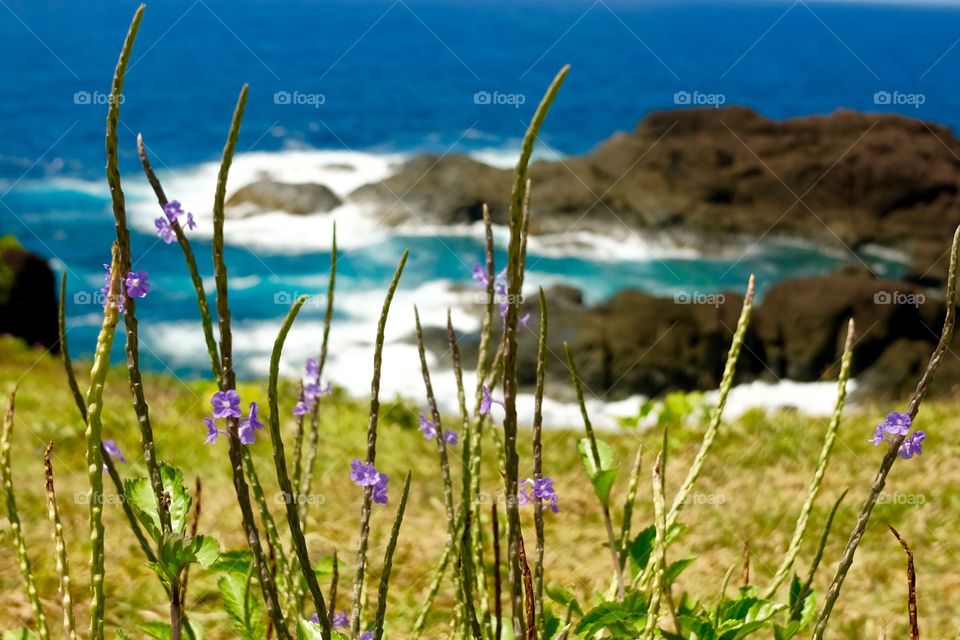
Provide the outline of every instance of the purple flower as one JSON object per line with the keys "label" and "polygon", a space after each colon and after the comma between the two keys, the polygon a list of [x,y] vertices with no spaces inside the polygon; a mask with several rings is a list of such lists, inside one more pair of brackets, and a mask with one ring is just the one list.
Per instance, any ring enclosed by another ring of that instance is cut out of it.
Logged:
{"label": "purple flower", "polygon": [[195,222],[194,217],[192,213],[188,212],[186,217],[188,229],[192,230],[198,228]]}
{"label": "purple flower", "polygon": [[420,424],[419,428],[425,439],[432,440],[437,436],[437,428],[435,424],[429,420],[427,418],[424,413],[420,413]]}
{"label": "purple flower", "polygon": [[335,612],[332,618],[332,627],[335,629],[347,628],[350,626],[350,622],[347,610],[344,609],[338,612]]}
{"label": "purple flower", "polygon": [[305,384],[303,390],[303,395],[306,400],[313,401],[321,397],[328,395],[332,392],[332,383],[327,383],[326,385],[322,385],[318,382],[310,382]]}
{"label": "purple flower", "polygon": [[306,415],[311,411],[311,404],[304,399],[300,399],[295,405],[293,411],[293,415],[298,417]]}
{"label": "purple flower", "polygon": [[258,420],[258,406],[256,402],[251,402],[248,416],[241,419],[238,426],[238,435],[241,442],[247,445],[255,443],[255,430],[262,430],[265,426]]}
{"label": "purple flower", "polygon": [[126,463],[127,461],[119,447],[113,439],[106,439],[102,441],[102,446],[109,456],[121,462]]}
{"label": "purple flower", "polygon": [[389,478],[386,474],[380,473],[378,481],[373,487],[373,501],[378,504],[387,504],[388,500],[387,491]]}
{"label": "purple flower", "polygon": [[169,220],[165,217],[160,217],[155,219],[155,224],[158,237],[166,244],[170,244],[176,241],[177,238]]}
{"label": "purple flower", "polygon": [[145,271],[131,271],[126,275],[125,283],[127,294],[132,298],[144,298],[149,292],[151,288],[148,282],[149,274]]}
{"label": "purple flower", "polygon": [[359,640],[374,640],[375,636],[373,631],[365,631],[360,634]]}
{"label": "purple flower", "polygon": [[222,431],[218,429],[213,418],[208,416],[203,419],[204,424],[207,428],[207,436],[204,442],[206,444],[211,444],[216,443],[218,438]]}
{"label": "purple flower", "polygon": [[180,202],[176,200],[172,200],[162,207],[167,220],[171,223],[178,219],[178,217],[184,213]]}
{"label": "purple flower", "polygon": [[909,431],[912,425],[912,421],[908,413],[890,412],[886,417],[882,425],[885,432],[895,435],[906,435]]}
{"label": "purple flower", "polygon": [[351,470],[350,477],[353,482],[359,486],[363,487],[374,486],[380,481],[380,474],[372,463],[368,464],[362,462],[358,459],[353,459],[351,466]]}
{"label": "purple flower", "polygon": [[489,281],[488,275],[485,266],[480,263],[475,263],[472,268],[472,276],[477,285],[484,288],[488,285]]}
{"label": "purple flower", "polygon": [[898,454],[901,458],[908,459],[916,455],[922,455],[922,443],[925,438],[925,431],[917,431],[906,437],[898,450]]}
{"label": "purple flower", "polygon": [[314,624],[319,624],[319,617],[317,613],[316,612],[311,615],[309,621]]}
{"label": "purple flower", "polygon": [[884,431],[884,426],[882,423],[877,425],[874,436],[870,441],[874,446],[878,445],[885,440]]}
{"label": "purple flower", "polygon": [[[520,506],[525,506],[533,497],[545,503],[555,513],[559,511],[558,502],[558,496],[554,488],[552,478],[548,477],[543,477],[538,479],[533,479],[529,478],[520,482],[520,488],[518,498],[518,502]],[[529,485],[531,489],[531,495],[528,495],[526,489]]]}
{"label": "purple flower", "polygon": [[457,432],[453,430],[448,429],[444,431],[443,438],[445,443],[449,445],[456,446],[458,443],[458,436]]}
{"label": "purple flower", "polygon": [[519,320],[519,324],[526,328],[529,328],[529,322],[531,318],[531,314],[529,313],[524,314]]}
{"label": "purple flower", "polygon": [[312,358],[306,359],[306,364],[305,368],[307,377],[316,380],[319,376],[319,364],[317,360]]}
{"label": "purple flower", "polygon": [[211,404],[213,407],[213,418],[226,418],[231,417],[236,418],[240,418],[242,414],[240,407],[240,397],[237,391],[233,389],[229,389],[225,391],[219,391],[214,394],[211,400]]}
{"label": "purple flower", "polygon": [[494,399],[491,395],[488,387],[483,386],[482,391],[482,399],[480,405],[480,415],[488,415],[490,412],[493,404],[497,404],[503,407],[503,403]]}

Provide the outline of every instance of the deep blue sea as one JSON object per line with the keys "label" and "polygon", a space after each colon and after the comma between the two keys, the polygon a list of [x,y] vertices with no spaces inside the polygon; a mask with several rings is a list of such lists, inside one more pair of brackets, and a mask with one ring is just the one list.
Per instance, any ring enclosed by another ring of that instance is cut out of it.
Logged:
{"label": "deep blue sea", "polygon": [[[798,2],[624,2],[613,0],[326,0],[322,1],[166,0],[149,3],[129,69],[121,113],[120,149],[133,226],[136,267],[149,271],[153,292],[140,304],[146,365],[182,374],[206,372],[189,282],[177,247],[158,244],[150,220],[158,214],[135,160],[135,135],[142,131],[170,195],[202,221],[194,239],[202,267],[209,274],[209,218],[215,170],[239,88],[249,82],[250,92],[231,191],[266,171],[289,181],[321,179],[340,192],[389,174],[392,165],[414,151],[469,152],[495,163],[509,165],[538,99],[557,70],[567,62],[573,67],[544,129],[538,153],[546,157],[583,153],[617,130],[629,130],[652,110],[674,108],[677,94],[696,100],[748,105],[773,119],[830,112],[839,108],[898,112],[960,126],[960,11],[948,6]],[[69,276],[70,337],[75,357],[90,353],[99,312],[93,299],[114,232],[103,171],[105,102],[120,46],[137,2],[4,0],[0,15],[0,234],[12,234]],[[262,373],[274,331],[291,295],[325,291],[331,222],[336,218],[344,251],[340,266],[338,322],[333,337],[341,353],[330,372],[335,381],[362,390],[372,322],[399,254],[407,247],[412,253],[391,332],[400,359],[409,355],[399,340],[409,331],[412,302],[420,305],[430,323],[440,323],[446,307],[464,302],[456,287],[470,287],[469,267],[483,254],[478,230],[423,229],[394,232],[362,223],[362,215],[348,206],[332,215],[296,219],[278,214],[228,224],[229,262],[242,372]],[[647,237],[613,244],[586,237],[578,250],[532,246],[531,283],[567,282],[581,287],[593,303],[629,286],[660,293],[740,289],[753,271],[764,288],[782,278],[829,272],[846,258],[810,247],[769,242],[708,257],[661,245]],[[320,308],[311,307],[290,349],[314,350]],[[471,315],[463,308],[457,313],[465,330],[472,329]],[[877,258],[878,264],[895,274],[897,262]]]}

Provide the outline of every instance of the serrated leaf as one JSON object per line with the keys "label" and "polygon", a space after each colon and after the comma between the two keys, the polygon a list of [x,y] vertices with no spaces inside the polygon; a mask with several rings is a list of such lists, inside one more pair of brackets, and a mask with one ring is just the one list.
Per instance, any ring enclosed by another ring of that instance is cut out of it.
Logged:
{"label": "serrated leaf", "polygon": [[583,611],[574,594],[569,590],[563,587],[550,585],[545,587],[545,592],[548,598],[554,602],[571,611],[578,616],[583,616]]}
{"label": "serrated leaf", "polygon": [[210,568],[214,571],[221,572],[229,572],[240,573],[245,575],[250,571],[252,564],[252,555],[250,551],[246,550],[232,550],[222,552]]}
{"label": "serrated leaf", "polygon": [[647,603],[643,595],[638,592],[632,592],[621,602],[605,602],[598,605],[586,613],[578,623],[575,631],[578,635],[590,639],[602,631],[610,632],[615,637],[626,637],[633,638],[645,626],[647,611]]}
{"label": "serrated leaf", "polygon": [[250,593],[250,582],[245,575],[237,573],[228,573],[218,580],[218,588],[224,603],[224,607],[234,629],[243,640],[259,640],[265,636],[262,611],[258,594]]}
{"label": "serrated leaf", "polygon": [[[161,537],[161,526],[155,496],[149,480],[146,476],[124,480],[126,498],[138,519],[158,543]],[[164,491],[170,496],[170,508],[171,528],[173,533],[183,534],[186,529],[187,519],[192,499],[183,482],[183,474],[181,470],[165,463],[160,462],[160,470]]]}
{"label": "serrated leaf", "polygon": [[176,577],[185,566],[192,563],[198,563],[205,567],[209,566],[219,557],[219,545],[216,540],[208,536],[185,537],[181,535],[172,534],[165,537],[160,546],[157,562],[153,565],[169,580]]}
{"label": "serrated leaf", "polygon": [[596,444],[599,461],[599,467],[594,456],[589,438],[582,438],[578,443],[578,450],[582,464],[594,488],[596,494],[604,506],[609,506],[610,493],[618,471],[613,465],[613,454],[611,448],[603,441],[597,439]]}

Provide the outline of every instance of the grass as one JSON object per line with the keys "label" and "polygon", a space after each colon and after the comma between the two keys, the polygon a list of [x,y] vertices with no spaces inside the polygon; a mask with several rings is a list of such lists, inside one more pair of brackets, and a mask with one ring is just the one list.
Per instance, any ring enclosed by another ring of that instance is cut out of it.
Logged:
{"label": "grass", "polygon": [[[956,512],[960,509],[960,470],[948,462],[960,457],[960,430],[956,403],[925,403],[916,426],[928,432],[928,453],[895,466],[832,619],[830,638],[898,638],[907,636],[906,557],[886,525],[896,526],[915,553],[921,631],[928,637],[953,638],[960,632],[960,577],[957,566]],[[757,411],[724,425],[681,520],[690,529],[669,551],[670,560],[696,555],[700,557],[682,577],[679,586],[702,598],[715,598],[726,569],[741,562],[744,541],[751,549],[751,582],[765,586],[786,548],[819,451],[828,421],[785,412],[769,417]],[[21,521],[51,628],[58,634],[60,615],[53,547],[44,494],[43,451],[49,439],[55,442],[53,464],[72,570],[79,628],[87,624],[88,536],[83,426],[67,391],[59,359],[0,337],[0,389],[20,384],[13,448],[13,470]],[[375,590],[405,469],[414,470],[409,499],[393,567],[386,626],[395,638],[407,636],[445,542],[443,490],[434,445],[416,431],[418,405],[384,399],[377,466],[391,476],[391,505],[373,510],[368,612],[374,611]],[[203,481],[201,532],[217,537],[223,549],[245,549],[224,441],[205,447],[202,423],[215,382],[148,374],[144,377],[157,441],[158,458],[183,468],[191,486],[195,475]],[[545,584],[571,587],[585,605],[610,585],[611,572],[602,515],[578,461],[576,442],[583,432],[578,428],[543,433],[544,474],[554,476],[562,512],[546,514]],[[367,404],[337,395],[320,406],[322,441],[305,539],[316,562],[338,549],[341,558],[350,558],[356,543],[360,490],[347,480],[350,458],[365,456]],[[883,452],[867,443],[873,426],[891,407],[848,409],[797,566],[805,574],[830,503],[848,486],[851,491],[839,512],[815,587],[825,589]],[[109,503],[105,505],[107,630],[120,626],[138,638],[138,623],[168,620],[167,597],[130,536],[120,507]],[[118,466],[125,477],[145,474],[124,370],[111,370],[105,396],[104,437],[115,438],[131,462]],[[634,532],[653,521],[649,474],[662,434],[629,431],[604,438],[614,449],[621,469],[613,504],[622,500],[634,450],[642,442],[646,453],[634,519]],[[208,639],[234,637],[221,607],[213,575],[194,566],[186,608]],[[8,534],[0,542],[0,630],[30,625],[31,615]],[[666,475],[667,495],[672,496],[697,450],[704,424],[672,427]],[[288,538],[265,431],[251,448],[283,536]],[[444,581],[425,638],[445,638],[455,602],[451,579]],[[289,446],[294,431],[290,409],[298,393],[293,381],[281,381],[281,426]],[[521,478],[532,475],[531,431],[522,427],[518,437]],[[241,396],[266,406],[266,386],[260,383],[240,383]],[[482,473],[484,486],[503,492],[495,461],[487,456]],[[339,608],[343,608],[353,568],[341,567]],[[533,534],[532,508],[521,510],[529,549]],[[450,456],[455,485],[459,480],[459,456]],[[81,388],[85,388],[87,362],[79,361]],[[482,495],[487,529],[491,495]]]}

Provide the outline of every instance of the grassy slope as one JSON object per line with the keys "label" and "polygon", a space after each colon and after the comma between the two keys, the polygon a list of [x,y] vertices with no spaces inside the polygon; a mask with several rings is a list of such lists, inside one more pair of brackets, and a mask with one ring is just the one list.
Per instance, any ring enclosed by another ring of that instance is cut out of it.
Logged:
{"label": "grassy slope", "polygon": [[[878,507],[834,617],[833,638],[905,637],[905,558],[885,524],[896,525],[917,553],[921,628],[927,637],[954,638],[960,627],[960,575],[956,570],[960,472],[950,463],[960,455],[955,404],[925,406],[919,426],[928,432],[929,451],[923,458],[896,465],[888,486],[890,500]],[[744,540],[751,546],[754,582],[766,583],[787,543],[827,423],[786,413],[771,418],[753,414],[725,427],[683,519],[691,529],[670,552],[674,559],[698,553],[700,558],[682,579],[682,586],[700,596],[714,597],[726,568],[739,563]],[[13,461],[20,513],[52,627],[59,630],[54,560],[43,494],[42,447],[54,439],[57,485],[71,557],[79,619],[85,628],[87,510],[74,496],[86,494],[82,430],[57,359],[0,338],[0,389],[20,383]],[[415,431],[415,408],[389,402],[380,435],[379,465],[391,476],[395,492],[407,467],[415,474],[395,565],[388,614],[394,637],[405,637],[444,543],[442,495],[434,449]],[[230,482],[225,442],[204,447],[201,419],[207,409],[211,383],[149,375],[147,387],[160,458],[184,468],[188,480],[199,474],[203,481],[202,532],[215,534],[225,548],[243,548],[240,523]],[[545,435],[545,470],[555,478],[562,511],[547,515],[547,580],[573,587],[581,597],[608,583],[610,574],[602,524],[591,490],[580,470],[575,445],[579,432],[551,431]],[[318,458],[316,490],[324,503],[312,509],[307,541],[317,560],[337,547],[349,565],[355,544],[360,492],[347,479],[350,458],[363,455],[366,412],[364,404],[337,398],[322,409],[323,448]],[[852,488],[838,518],[817,585],[824,589],[879,459],[879,452],[865,442],[884,407],[846,417],[799,565],[804,573],[830,502],[845,487]],[[108,625],[134,630],[138,622],[165,618],[164,596],[127,531],[119,506],[106,507]],[[104,437],[116,438],[131,461],[120,469],[125,476],[144,471],[136,456],[138,437],[123,369],[110,373]],[[0,628],[7,629],[31,619],[9,538],[0,547]],[[210,638],[231,638],[212,579],[197,570],[192,576],[188,607]],[[635,523],[650,523],[649,470],[660,436],[631,433],[611,439],[625,475],[637,443],[643,443],[646,454]],[[673,493],[698,446],[700,425],[676,429],[672,437],[668,473],[668,496]],[[378,507],[373,518],[371,565],[376,580],[393,511]],[[453,594],[448,580],[441,592],[428,638],[444,638]],[[268,445],[263,435],[254,449],[269,496],[277,495]],[[243,399],[265,401],[264,385],[240,385]],[[530,475],[529,430],[521,446],[522,476]],[[487,459],[486,487],[497,488],[495,464]],[[288,413],[295,393],[288,385],[282,410]],[[621,496],[626,484],[622,475],[617,485]],[[341,586],[353,580],[347,568]]]}

